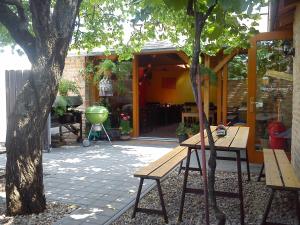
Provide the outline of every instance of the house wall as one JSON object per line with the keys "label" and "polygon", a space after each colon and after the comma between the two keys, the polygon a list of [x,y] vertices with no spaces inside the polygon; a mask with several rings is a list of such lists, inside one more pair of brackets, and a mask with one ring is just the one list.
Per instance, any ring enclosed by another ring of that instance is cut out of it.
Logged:
{"label": "house wall", "polygon": [[294,39],[295,54],[293,68],[293,80],[294,84],[293,91],[293,106],[292,139],[292,163],[299,178],[300,178],[300,4],[298,4],[295,13],[293,29],[294,34],[293,41]]}
{"label": "house wall", "polygon": [[[65,66],[62,77],[64,79],[73,80],[71,81],[76,81],[80,89],[80,93],[82,97],[83,101],[83,104],[77,108],[78,110],[85,111],[86,106],[90,105],[90,98],[85,96],[90,96],[88,92],[89,92],[89,88],[87,88],[87,85],[85,81],[81,75],[80,72],[81,69],[84,69],[85,65],[85,57],[83,56],[75,56],[73,57],[67,57],[65,61]],[[85,116],[83,113],[83,133],[85,130]]]}
{"label": "house wall", "polygon": [[[182,104],[185,102],[194,102],[193,91],[192,93],[191,83],[189,79],[189,75],[188,70],[179,67],[173,66],[171,67],[162,67],[153,69],[152,78],[147,82],[146,87],[146,94],[145,98],[146,102],[158,102],[162,104],[168,103],[173,104]],[[165,86],[167,85],[163,83],[169,83],[171,86]]]}
{"label": "house wall", "polygon": [[[152,77],[151,80],[147,81],[146,87],[146,93],[145,100],[148,102],[158,102],[162,104],[168,103],[173,104],[182,104],[186,102],[194,102],[194,98],[190,79],[189,74],[189,70],[181,67],[175,66],[167,66],[165,67],[160,67],[153,69]],[[216,85],[210,85],[210,101],[216,105]],[[164,86],[163,82],[168,82],[168,81],[172,82],[172,79],[175,83],[174,87],[171,85],[168,87]]]}

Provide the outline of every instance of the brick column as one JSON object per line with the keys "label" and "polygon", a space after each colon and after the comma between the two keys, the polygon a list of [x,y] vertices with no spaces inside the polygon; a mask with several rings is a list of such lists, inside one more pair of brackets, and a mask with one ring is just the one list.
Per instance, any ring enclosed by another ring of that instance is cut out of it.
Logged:
{"label": "brick column", "polygon": [[295,50],[295,55],[293,63],[293,110],[292,133],[292,163],[299,178],[300,178],[300,4],[298,4],[295,13],[293,30],[294,34],[293,38]]}

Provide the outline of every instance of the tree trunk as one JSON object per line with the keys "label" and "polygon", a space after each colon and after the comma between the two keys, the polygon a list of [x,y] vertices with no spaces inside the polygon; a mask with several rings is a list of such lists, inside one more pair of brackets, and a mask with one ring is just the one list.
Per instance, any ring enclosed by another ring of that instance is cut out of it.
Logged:
{"label": "tree trunk", "polygon": [[43,179],[42,154],[42,134],[47,118],[56,95],[56,87],[58,82],[58,78],[61,74],[62,70],[50,71],[48,69],[33,65],[33,69],[28,82],[24,86],[20,93],[17,97],[15,106],[13,112],[8,117],[8,123],[6,141],[7,156],[6,169],[6,197],[7,211],[8,215],[27,214],[42,212],[46,206],[46,201],[44,192]]}
{"label": "tree trunk", "polygon": [[217,224],[220,225],[224,225],[226,222],[226,217],[224,213],[219,209],[216,201],[215,186],[215,177],[216,163],[217,153],[215,149],[214,141],[210,127],[209,121],[208,121],[207,117],[203,111],[204,117],[204,123],[208,138],[210,149],[210,155],[208,163],[209,168],[208,173],[208,191],[210,200],[210,204],[214,210],[215,216],[217,220]]}
{"label": "tree trunk", "polygon": [[[209,200],[210,204],[213,209],[218,225],[224,225],[226,221],[226,217],[224,213],[219,209],[216,201],[215,186],[215,178],[216,160],[217,154],[215,150],[215,147],[213,138],[209,123],[207,119],[207,116],[203,110],[203,115],[205,128],[207,132],[208,139],[210,147],[210,156],[208,164],[209,165],[208,178],[208,190]],[[202,14],[195,12],[195,40],[193,54],[192,62],[190,70],[190,77],[192,85],[194,95],[197,105],[199,102],[197,91],[197,76],[201,76],[200,71],[199,59],[201,50],[201,46],[200,42],[202,30],[205,22],[202,18],[206,18],[200,15]],[[199,109],[199,104],[198,107]]]}

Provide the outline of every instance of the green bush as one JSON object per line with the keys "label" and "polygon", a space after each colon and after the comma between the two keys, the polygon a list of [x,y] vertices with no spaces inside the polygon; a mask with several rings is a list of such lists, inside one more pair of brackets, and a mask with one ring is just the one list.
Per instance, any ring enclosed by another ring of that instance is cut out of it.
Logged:
{"label": "green bush", "polygon": [[60,95],[63,96],[68,96],[69,91],[70,92],[76,95],[80,95],[79,88],[75,81],[71,81],[66,79],[61,79],[59,83],[58,90]]}

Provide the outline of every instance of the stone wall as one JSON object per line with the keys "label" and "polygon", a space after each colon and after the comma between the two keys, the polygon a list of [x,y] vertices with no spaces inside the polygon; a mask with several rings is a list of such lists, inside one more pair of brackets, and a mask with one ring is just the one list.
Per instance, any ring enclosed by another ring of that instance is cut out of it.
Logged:
{"label": "stone wall", "polygon": [[[67,79],[69,80],[76,81],[80,89],[80,93],[82,97],[83,101],[83,104],[76,109],[78,109],[82,111],[85,111],[86,106],[90,105],[89,104],[89,98],[86,98],[87,94],[85,93],[89,90],[86,88],[86,84],[85,80],[81,77],[80,70],[85,68],[85,57],[83,56],[73,56],[71,57],[67,57],[65,61],[65,67],[63,73],[63,79]],[[83,131],[85,131],[85,118],[83,113]]]}
{"label": "stone wall", "polygon": [[293,36],[295,50],[295,54],[293,68],[293,81],[294,85],[293,92],[293,115],[292,138],[292,162],[296,172],[299,178],[300,178],[300,4],[298,4],[295,13],[293,31],[294,29],[294,38]]}

